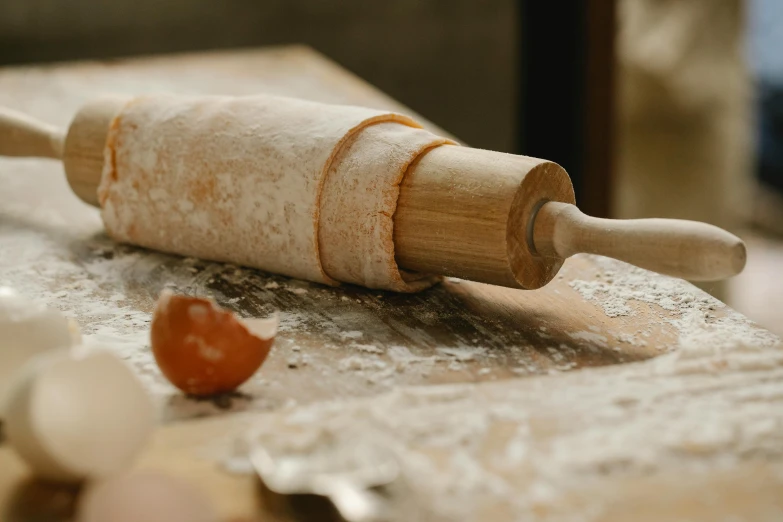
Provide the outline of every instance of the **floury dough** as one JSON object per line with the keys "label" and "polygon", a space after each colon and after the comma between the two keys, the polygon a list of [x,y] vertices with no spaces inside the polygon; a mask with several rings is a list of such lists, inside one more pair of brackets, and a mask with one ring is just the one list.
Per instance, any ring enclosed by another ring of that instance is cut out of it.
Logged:
{"label": "floury dough", "polygon": [[319,239],[321,258],[325,271],[335,279],[372,288],[379,288],[405,292],[413,292],[428,287],[436,281],[435,277],[401,271],[394,260],[393,215],[396,209],[400,184],[409,166],[420,156],[436,146],[454,143],[427,131],[391,122],[385,122],[367,127],[353,137],[336,156],[327,176],[321,200]]}
{"label": "floury dough", "polygon": [[[104,169],[99,194],[104,224],[112,239],[158,250],[243,265],[326,284],[336,284],[340,281],[399,291],[416,291],[431,285],[436,278],[399,272],[395,262],[392,229],[400,181],[409,165],[430,148],[451,142],[420,129],[418,123],[403,115],[359,107],[330,105],[273,96],[233,97],[190,97],[155,95],[136,98],[127,104],[113,121],[106,144]],[[323,249],[329,263],[323,263]]]}

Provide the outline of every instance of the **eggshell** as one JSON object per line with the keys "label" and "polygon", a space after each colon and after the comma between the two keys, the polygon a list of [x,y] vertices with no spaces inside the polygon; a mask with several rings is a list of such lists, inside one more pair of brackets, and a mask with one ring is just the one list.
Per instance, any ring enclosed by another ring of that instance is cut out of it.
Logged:
{"label": "eggshell", "polygon": [[158,365],[162,372],[172,384],[188,394],[205,396],[232,391],[242,384],[256,372],[269,354],[277,330],[278,318],[268,319],[239,320],[232,312],[220,309],[212,300],[175,294],[165,290],[158,300],[151,324],[151,347]]}
{"label": "eggshell", "polygon": [[77,522],[216,522],[218,518],[212,505],[204,494],[188,482],[155,471],[140,471],[98,482],[89,486],[80,500],[77,510]]}
{"label": "eggshell", "polygon": [[27,363],[21,370],[9,389],[5,430],[9,443],[39,477],[52,480],[67,481],[109,476],[127,468],[150,436],[155,420],[154,406],[139,380],[121,360],[106,350],[95,349],[75,355],[69,350],[61,350],[40,355]]}
{"label": "eggshell", "polygon": [[0,418],[3,414],[6,394],[12,378],[26,362],[37,355],[53,349],[70,347],[79,337],[78,325],[64,317],[59,311],[47,307],[43,304],[29,299],[8,287],[0,287]]}

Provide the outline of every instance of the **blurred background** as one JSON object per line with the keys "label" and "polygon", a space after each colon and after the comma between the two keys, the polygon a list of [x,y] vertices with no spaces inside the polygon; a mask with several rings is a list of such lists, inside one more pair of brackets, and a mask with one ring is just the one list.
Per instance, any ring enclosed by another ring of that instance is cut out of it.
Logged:
{"label": "blurred background", "polygon": [[0,66],[299,43],[308,44],[473,146],[542,157],[561,163],[572,175],[580,207],[589,214],[622,218],[659,216],[695,219],[714,223],[743,236],[750,249],[746,272],[728,282],[701,286],[774,332],[783,333],[783,54],[783,3],[779,0],[589,0],[564,4],[531,0],[397,0],[393,2],[290,0],[112,0],[3,0],[0,4]]}

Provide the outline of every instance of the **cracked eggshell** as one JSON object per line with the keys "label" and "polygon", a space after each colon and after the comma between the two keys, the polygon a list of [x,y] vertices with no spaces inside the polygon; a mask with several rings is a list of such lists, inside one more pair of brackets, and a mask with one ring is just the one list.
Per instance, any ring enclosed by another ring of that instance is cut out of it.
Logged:
{"label": "cracked eggshell", "polygon": [[26,297],[7,287],[0,287],[0,417],[3,417],[5,398],[10,382],[21,367],[33,357],[53,349],[71,347],[80,337],[77,324],[67,319],[58,311]]}
{"label": "cracked eggshell", "polygon": [[155,423],[155,408],[139,380],[121,360],[106,350],[97,349],[74,355],[68,349],[40,355],[27,363],[21,370],[8,392],[5,431],[9,443],[39,477],[59,481],[76,481],[87,478],[100,478],[115,474],[129,467],[150,436]]}
{"label": "cracked eggshell", "polygon": [[151,327],[151,345],[154,356],[161,371],[174,386],[191,395],[206,396],[233,391],[252,376],[266,359],[271,349],[278,326],[278,318],[241,320],[231,312],[220,308],[212,300],[175,294],[165,290],[159,298],[153,316]]}
{"label": "cracked eggshell", "polygon": [[217,522],[218,518],[212,505],[204,494],[189,482],[154,471],[139,471],[94,483],[87,488],[79,502],[76,522]]}

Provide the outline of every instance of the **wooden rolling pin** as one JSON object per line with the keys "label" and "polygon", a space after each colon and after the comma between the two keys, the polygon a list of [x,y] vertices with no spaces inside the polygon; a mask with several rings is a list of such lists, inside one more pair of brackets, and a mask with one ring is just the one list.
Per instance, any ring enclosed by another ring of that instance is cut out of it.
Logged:
{"label": "wooden rolling pin", "polygon": [[[664,274],[692,280],[716,280],[735,275],[743,269],[747,257],[741,239],[717,227],[703,223],[665,219],[613,220],[593,218],[582,214],[574,204],[573,188],[566,172],[555,163],[540,159],[456,146],[442,146],[423,154],[408,170],[402,182],[393,221],[394,254],[399,267],[417,273],[445,275],[515,288],[536,289],[551,281],[567,257],[582,252],[607,256]],[[126,100],[106,99],[87,104],[76,116],[66,132],[13,111],[0,108],[0,155],[62,159],[67,179],[75,194],[90,205],[100,206],[96,191],[101,180],[107,136],[111,122]]]}

